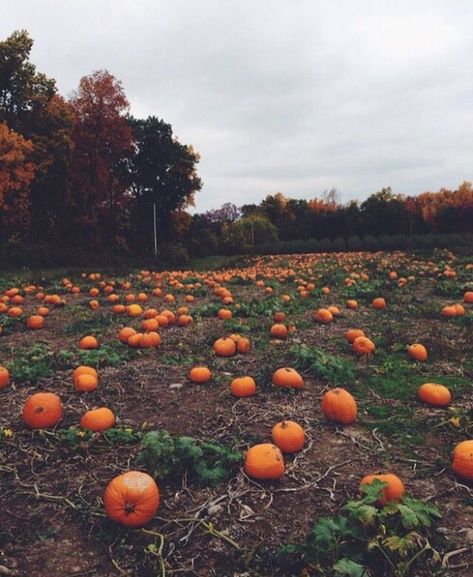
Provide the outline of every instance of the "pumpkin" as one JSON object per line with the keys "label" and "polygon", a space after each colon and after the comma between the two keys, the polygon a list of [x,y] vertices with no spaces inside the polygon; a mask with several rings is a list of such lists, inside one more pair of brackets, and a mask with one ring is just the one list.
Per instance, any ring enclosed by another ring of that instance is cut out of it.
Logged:
{"label": "pumpkin", "polygon": [[386,302],[384,298],[380,297],[373,299],[372,303],[372,307],[377,310],[381,310],[385,308],[386,308]]}
{"label": "pumpkin", "polygon": [[457,312],[454,306],[452,305],[448,305],[444,307],[443,306],[441,313],[443,317],[450,318],[455,317],[457,316]]}
{"label": "pumpkin", "polygon": [[109,429],[115,425],[115,415],[111,410],[105,407],[99,408],[87,411],[82,417],[80,423],[81,427],[97,432],[102,432]]}
{"label": "pumpkin", "polygon": [[99,348],[99,344],[97,339],[93,336],[85,336],[80,340],[79,344],[79,348],[81,349],[88,350],[95,349]]}
{"label": "pumpkin", "polygon": [[237,343],[237,347],[238,353],[242,354],[246,354],[250,351],[251,345],[250,341],[249,339],[245,337],[241,337],[238,341]]}
{"label": "pumpkin", "polygon": [[118,333],[117,338],[123,343],[127,343],[130,336],[135,335],[137,331],[134,328],[130,327],[123,327]]}
{"label": "pumpkin", "polygon": [[408,348],[408,356],[414,360],[422,362],[426,361],[428,357],[428,354],[426,348],[422,345],[418,343],[411,345]]}
{"label": "pumpkin", "polygon": [[239,377],[232,380],[231,385],[231,393],[235,396],[240,398],[252,396],[256,393],[256,383],[254,379],[249,376],[244,377]]}
{"label": "pumpkin", "polygon": [[278,387],[287,388],[302,389],[304,386],[304,381],[302,377],[295,369],[288,367],[284,367],[277,370],[273,373],[272,380],[272,384]]}
{"label": "pumpkin", "polygon": [[189,378],[192,382],[197,383],[205,383],[210,380],[212,376],[211,371],[207,367],[203,366],[196,366],[191,369],[189,373]]}
{"label": "pumpkin", "polygon": [[473,304],[473,291],[466,291],[464,294],[464,302],[468,304]]}
{"label": "pumpkin", "polygon": [[177,325],[180,326],[187,326],[193,323],[193,317],[189,315],[185,314],[186,315],[179,315],[177,318]]}
{"label": "pumpkin", "polygon": [[277,423],[272,430],[272,439],[275,445],[284,453],[294,453],[299,452],[304,447],[305,437],[304,429],[297,423],[291,420],[287,420]]}
{"label": "pumpkin", "polygon": [[37,315],[44,316],[42,317],[47,317],[50,313],[50,312],[49,308],[45,307],[39,307],[37,310]]}
{"label": "pumpkin", "polygon": [[127,341],[128,345],[134,348],[138,348],[140,346],[140,342],[141,338],[143,335],[143,333],[137,332],[134,334],[130,335]]}
{"label": "pumpkin", "polygon": [[8,311],[8,315],[11,317],[18,317],[22,315],[23,313],[23,309],[20,307],[10,307]]}
{"label": "pumpkin", "polygon": [[73,372],[73,380],[74,380],[81,375],[84,374],[92,375],[98,379],[98,374],[97,370],[92,367],[83,365],[79,365],[81,366],[76,367]]}
{"label": "pumpkin", "polygon": [[63,410],[61,400],[56,394],[49,392],[39,392],[29,397],[24,405],[22,414],[24,422],[31,428],[38,429],[42,429],[55,426],[61,419],[63,415]]}
{"label": "pumpkin", "polygon": [[286,315],[284,312],[278,311],[274,313],[273,318],[274,322],[277,323],[281,323],[285,321]]}
{"label": "pumpkin", "polygon": [[346,425],[355,422],[357,415],[357,405],[355,400],[351,394],[345,389],[339,387],[328,391],[323,396],[321,408],[324,415],[327,419]]}
{"label": "pumpkin", "polygon": [[219,339],[214,342],[213,348],[215,352],[218,356],[227,357],[233,356],[236,353],[237,347],[236,343],[232,339],[228,337],[224,337]]}
{"label": "pumpkin", "polygon": [[73,382],[76,390],[80,392],[90,392],[96,390],[98,386],[98,381],[97,377],[91,374],[83,373],[74,378]]}
{"label": "pumpkin", "polygon": [[447,387],[443,385],[434,383],[423,383],[418,390],[417,394],[420,400],[428,404],[441,407],[449,406],[452,397],[451,393]]}
{"label": "pumpkin", "polygon": [[351,343],[353,343],[356,338],[361,337],[365,337],[365,333],[360,329],[349,329],[345,334],[345,338]]}
{"label": "pumpkin", "polygon": [[452,454],[452,471],[458,476],[469,481],[473,480],[473,440],[466,440],[456,445]]}
{"label": "pumpkin", "polygon": [[105,510],[107,517],[123,525],[131,527],[140,527],[148,523],[155,514],[159,506],[160,496],[158,486],[152,477],[146,473],[138,471],[129,471],[114,478],[108,485],[105,490],[104,499]]}
{"label": "pumpkin", "polygon": [[370,485],[375,479],[387,484],[387,486],[382,489],[381,497],[379,503],[383,506],[392,501],[397,501],[401,500],[405,493],[404,485],[399,477],[391,473],[384,474],[373,474],[367,475],[360,481],[360,491],[362,491],[364,485]]}
{"label": "pumpkin", "polygon": [[140,317],[143,311],[141,306],[137,304],[131,304],[126,307],[128,316],[133,317]]}
{"label": "pumpkin", "polygon": [[218,318],[224,320],[228,320],[232,318],[232,312],[231,310],[222,308],[218,312]]}
{"label": "pumpkin", "polygon": [[161,339],[159,333],[152,331],[140,335],[139,342],[139,347],[144,348],[151,348],[159,346]]}
{"label": "pumpkin", "polygon": [[36,330],[40,329],[44,327],[44,317],[40,315],[32,315],[28,317],[27,322],[27,327],[32,330]]}
{"label": "pumpkin", "polygon": [[288,334],[288,330],[286,326],[286,325],[278,323],[272,325],[270,331],[270,336],[274,338],[282,339],[286,339]]}
{"label": "pumpkin", "polygon": [[271,443],[263,443],[251,447],[247,452],[245,460],[245,471],[250,477],[261,480],[273,480],[282,478],[284,474],[285,468],[283,455],[278,447]]}
{"label": "pumpkin", "polygon": [[315,320],[320,323],[323,324],[327,324],[333,321],[333,315],[331,311],[327,309],[323,308],[322,308],[315,312]]}
{"label": "pumpkin", "polygon": [[10,374],[7,368],[0,366],[0,389],[2,389],[8,385],[10,380]]}
{"label": "pumpkin", "polygon": [[353,310],[358,308],[358,303],[357,301],[353,299],[349,299],[346,304],[347,308],[351,309]]}
{"label": "pumpkin", "polygon": [[352,344],[352,348],[356,354],[361,355],[368,355],[372,354],[375,350],[375,344],[368,338],[363,336],[359,336],[354,340]]}

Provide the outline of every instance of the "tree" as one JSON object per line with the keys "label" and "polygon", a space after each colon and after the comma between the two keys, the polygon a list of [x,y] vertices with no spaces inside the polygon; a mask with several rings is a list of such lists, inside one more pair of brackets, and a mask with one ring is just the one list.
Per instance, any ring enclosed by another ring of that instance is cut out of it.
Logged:
{"label": "tree", "polygon": [[33,153],[33,147],[32,143],[8,128],[7,124],[4,122],[0,124],[0,240],[18,239],[21,233],[25,231],[29,221],[29,203],[28,188],[34,176],[34,165],[30,160]]}
{"label": "tree", "polygon": [[200,157],[191,145],[183,145],[174,137],[171,125],[151,115],[145,120],[129,118],[129,122],[133,131],[135,151],[131,159],[131,184],[133,199],[133,220],[135,229],[140,231],[141,242],[150,248],[152,247],[153,226],[153,206],[156,206],[157,227],[160,240],[164,240],[170,235],[170,215],[177,210],[193,204],[193,195],[202,188],[202,182],[195,169]]}
{"label": "tree", "polygon": [[77,221],[81,227],[92,227],[94,243],[101,242],[101,233],[109,240],[120,234],[124,210],[129,200],[128,187],[129,183],[128,166],[133,149],[132,132],[125,117],[129,107],[121,82],[105,70],[100,70],[81,79],[78,88],[70,102],[75,116],[73,135],[74,146],[70,177],[72,195],[71,199]]}

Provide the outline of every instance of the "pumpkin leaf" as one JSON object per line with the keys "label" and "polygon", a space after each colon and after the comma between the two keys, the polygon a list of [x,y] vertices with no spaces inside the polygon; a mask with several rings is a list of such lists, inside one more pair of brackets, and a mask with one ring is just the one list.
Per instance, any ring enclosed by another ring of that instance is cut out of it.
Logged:
{"label": "pumpkin leaf", "polygon": [[346,577],[368,577],[370,574],[364,566],[351,560],[347,558],[343,558],[338,561],[333,565],[333,569],[337,576]]}

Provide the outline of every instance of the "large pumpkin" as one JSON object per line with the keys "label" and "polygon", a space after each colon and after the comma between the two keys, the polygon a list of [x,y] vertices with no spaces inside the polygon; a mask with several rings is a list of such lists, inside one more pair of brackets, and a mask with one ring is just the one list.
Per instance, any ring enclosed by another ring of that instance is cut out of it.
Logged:
{"label": "large pumpkin", "polygon": [[436,406],[444,407],[449,405],[452,397],[450,392],[448,388],[443,385],[434,383],[423,383],[418,390],[418,395],[419,399],[426,403],[431,405]]}
{"label": "large pumpkin", "polygon": [[49,392],[39,392],[29,397],[25,403],[22,414],[23,419],[28,426],[35,429],[41,429],[53,427],[61,420],[63,413],[62,404],[60,399],[56,394]]}
{"label": "large pumpkin", "polygon": [[328,391],[323,396],[321,409],[324,415],[327,419],[343,424],[350,424],[355,421],[357,414],[357,405],[355,400],[351,394],[344,389],[339,387]]}
{"label": "large pumpkin", "polygon": [[160,495],[158,487],[156,483],[152,477],[146,473],[138,471],[129,471],[114,478],[108,485],[104,494],[104,501],[106,514],[111,519],[129,527],[140,527],[148,523],[155,514],[158,508],[160,500]]}
{"label": "large pumpkin", "polygon": [[269,480],[280,479],[284,474],[285,469],[283,456],[279,448],[273,444],[269,443],[264,443],[253,446],[247,451],[245,463],[245,471],[250,477],[261,480]]}

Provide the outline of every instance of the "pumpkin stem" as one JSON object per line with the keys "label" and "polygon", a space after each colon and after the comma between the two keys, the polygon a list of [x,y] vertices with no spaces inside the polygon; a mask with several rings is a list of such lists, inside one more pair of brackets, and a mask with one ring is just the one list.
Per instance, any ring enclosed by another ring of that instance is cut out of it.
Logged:
{"label": "pumpkin stem", "polygon": [[125,513],[128,515],[134,513],[135,509],[135,505],[134,503],[126,502],[124,508]]}
{"label": "pumpkin stem", "polygon": [[36,414],[40,413],[44,411],[44,407],[40,406],[38,406],[34,411],[35,415]]}

